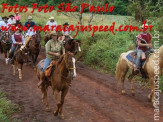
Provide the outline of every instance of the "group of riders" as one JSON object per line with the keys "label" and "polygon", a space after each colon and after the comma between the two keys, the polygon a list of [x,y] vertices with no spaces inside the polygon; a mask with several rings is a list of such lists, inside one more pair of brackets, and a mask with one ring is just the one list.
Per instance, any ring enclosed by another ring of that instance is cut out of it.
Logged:
{"label": "group of riders", "polygon": [[[65,31],[62,31],[62,37],[59,37],[57,32],[55,31],[57,24],[53,16],[51,16],[46,24],[47,25],[48,25],[50,29],[53,25],[53,31],[49,31],[51,32],[45,34],[45,35],[48,34],[50,37],[50,41],[49,39],[45,46],[46,50],[46,57],[43,69],[42,70],[43,74],[45,70],[49,65],[51,61],[59,58],[61,54],[61,51],[64,55],[65,51],[64,47],[63,45],[64,41],[68,36],[71,40],[72,39],[71,35],[71,31],[68,30],[68,28],[69,24],[67,22],[62,25],[65,26],[66,26]],[[9,55],[9,59],[7,59],[7,61],[11,59],[11,63],[12,63],[12,59],[14,55],[14,52],[18,44],[21,48],[25,48],[26,46],[29,42],[31,37],[37,36],[36,35],[37,31],[33,31],[33,28],[36,24],[33,20],[32,16],[28,16],[28,21],[24,24],[27,29],[28,29],[25,34],[25,35],[22,34],[20,29],[18,28],[15,33],[10,32],[8,33],[11,33],[11,37],[12,43],[11,50]],[[135,72],[139,72],[139,71],[141,67],[141,60],[144,60],[145,58],[145,53],[149,48],[152,49],[152,45],[151,40],[152,36],[147,31],[143,31],[138,35],[137,42],[136,51],[137,55],[136,62],[136,66],[134,70]],[[15,15],[10,15],[9,18],[5,16],[5,17],[0,18],[0,34],[1,32],[0,41],[1,41],[3,37],[3,33],[5,33],[6,32],[1,29],[2,25],[3,27],[16,26],[18,27],[18,24],[20,24],[20,18],[21,18],[18,12],[16,12]],[[145,27],[143,26],[148,26],[147,24],[143,24],[142,27],[143,28]],[[145,42],[143,41],[144,39],[145,41]]]}
{"label": "group of riders", "polygon": [[[34,29],[33,28],[36,24],[33,20],[32,16],[28,16],[28,21],[23,25],[27,28],[27,32],[26,30],[25,34],[21,32],[20,28],[18,28],[18,24],[21,24],[20,19],[21,18],[18,12],[16,12],[15,15],[10,15],[9,18],[7,16],[0,18],[0,33],[1,33],[0,37],[0,41],[4,40],[3,39],[4,33],[9,33],[11,36],[11,42],[12,44],[11,49],[9,54],[9,58],[6,59],[6,62],[11,62],[9,63],[13,64],[13,61],[14,53],[17,47],[23,48],[27,48],[26,47],[29,42],[31,38],[31,37],[35,37],[37,32],[32,30]],[[61,56],[61,52],[63,55],[65,52],[65,50],[63,44],[65,39],[68,38],[72,39],[71,35],[71,31],[68,30],[68,28],[69,24],[67,22],[62,25],[65,26],[65,31],[62,31],[62,36],[59,36],[57,32],[56,33],[54,25],[55,26],[57,26],[57,22],[55,20],[53,16],[51,16],[46,24],[47,25],[48,25],[50,29],[52,26],[54,27],[53,30],[47,33],[45,33],[45,36],[49,34],[50,38],[46,44],[45,46],[46,50],[46,57],[43,69],[42,70],[43,75],[45,70],[48,67],[51,62],[52,61],[59,58]],[[12,26],[16,26],[17,30],[15,32],[11,32],[10,27]],[[2,26],[5,27],[9,28],[7,32],[3,30],[2,31]]]}

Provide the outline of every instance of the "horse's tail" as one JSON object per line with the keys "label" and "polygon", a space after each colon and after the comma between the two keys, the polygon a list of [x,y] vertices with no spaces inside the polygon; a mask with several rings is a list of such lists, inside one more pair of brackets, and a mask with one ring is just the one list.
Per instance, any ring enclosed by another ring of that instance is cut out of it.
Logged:
{"label": "horse's tail", "polygon": [[1,44],[1,40],[0,42],[0,52],[3,53],[3,48]]}
{"label": "horse's tail", "polygon": [[120,55],[120,56],[118,61],[116,65],[116,72],[115,70],[116,78],[116,84],[117,86],[121,78],[121,61],[123,53]]}

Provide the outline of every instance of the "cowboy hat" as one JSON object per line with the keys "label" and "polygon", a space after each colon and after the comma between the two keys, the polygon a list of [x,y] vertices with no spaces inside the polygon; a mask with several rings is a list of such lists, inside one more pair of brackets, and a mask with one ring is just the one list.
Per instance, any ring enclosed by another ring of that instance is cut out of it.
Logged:
{"label": "cowboy hat", "polygon": [[28,20],[32,20],[32,16],[28,16]]}
{"label": "cowboy hat", "polygon": [[69,25],[68,22],[66,22],[62,25],[64,26],[65,25]]}
{"label": "cowboy hat", "polygon": [[144,24],[140,27],[145,28],[143,27],[148,27],[148,24]]}
{"label": "cowboy hat", "polygon": [[50,34],[50,36],[54,35],[58,35],[56,31],[52,31]]}
{"label": "cowboy hat", "polygon": [[9,17],[14,17],[14,15],[10,15]]}
{"label": "cowboy hat", "polygon": [[20,13],[18,11],[14,13]]}
{"label": "cowboy hat", "polygon": [[54,21],[54,17],[52,16],[48,19],[53,19]]}
{"label": "cowboy hat", "polygon": [[10,19],[6,16],[2,17],[3,21],[5,19]]}

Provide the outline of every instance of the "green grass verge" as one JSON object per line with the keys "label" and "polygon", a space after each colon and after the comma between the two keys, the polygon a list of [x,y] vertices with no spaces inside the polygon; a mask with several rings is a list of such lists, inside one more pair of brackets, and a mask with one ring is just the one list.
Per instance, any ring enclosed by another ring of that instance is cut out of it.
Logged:
{"label": "green grass verge", "polygon": [[0,90],[0,122],[8,122],[15,121],[15,122],[18,120],[16,118],[12,118],[12,114],[13,114],[20,111],[19,107],[17,107],[19,106],[13,103],[9,100],[7,99],[5,93],[2,92],[2,90]]}

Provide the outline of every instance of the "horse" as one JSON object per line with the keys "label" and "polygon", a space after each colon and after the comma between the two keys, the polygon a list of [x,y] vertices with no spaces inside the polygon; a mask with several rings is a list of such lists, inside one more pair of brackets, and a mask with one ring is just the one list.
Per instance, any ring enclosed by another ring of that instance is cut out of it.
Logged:
{"label": "horse", "polygon": [[[148,96],[148,98],[153,104],[154,107],[154,84],[156,80],[155,78],[154,80],[155,73],[156,73],[155,69],[156,67],[157,69],[155,61],[156,62],[157,60],[157,62],[159,61],[159,67],[157,71],[158,73],[159,71],[159,76],[163,75],[162,74],[163,64],[163,46],[161,46],[158,51],[151,54],[149,56],[146,60],[146,63],[144,65],[144,70],[145,74],[149,77],[149,79],[151,87],[151,92]],[[135,90],[133,85],[133,81],[132,80],[135,75],[139,75],[133,72],[133,68],[135,68],[129,64],[129,63],[126,59],[126,55],[130,53],[131,51],[124,53],[121,54],[117,64],[116,67],[116,72],[115,70],[116,78],[116,83],[117,85],[120,79],[121,79],[122,84],[121,86],[122,92],[121,90],[122,94],[125,94],[124,83],[125,77],[129,69],[130,69],[130,74],[128,78],[128,81],[129,79],[132,95],[135,95]],[[158,58],[159,56],[159,59]]]}
{"label": "horse", "polygon": [[30,58],[32,59],[33,67],[35,68],[36,63],[37,59],[38,56],[41,48],[40,42],[41,40],[41,36],[39,31],[38,33],[37,31],[36,36],[32,36],[32,37],[27,46],[27,48],[29,52],[30,53],[28,53]]}
{"label": "horse", "polygon": [[19,79],[22,80],[22,70],[24,62],[27,60],[27,54],[28,52],[26,48],[20,48],[20,46],[17,46],[13,57],[13,65],[12,63],[13,69],[13,74],[15,77],[16,73],[16,69],[18,69],[19,75]]}
{"label": "horse", "polygon": [[6,65],[7,64],[9,63],[9,51],[11,47],[12,43],[11,37],[9,33],[10,32],[2,32],[2,39],[0,41],[0,46],[1,50],[0,48],[1,53],[4,53]]}
{"label": "horse", "polygon": [[70,52],[75,54],[76,56],[77,52],[81,52],[81,46],[80,48],[81,42],[82,41],[75,39],[70,39],[66,41],[64,45],[65,49],[65,52],[70,51]]}
{"label": "horse", "polygon": [[[64,118],[64,116],[62,112],[62,105],[63,107],[65,97],[68,92],[69,88],[69,87],[71,83],[72,78],[76,77],[75,56],[71,53],[69,52],[67,52],[61,56],[58,61],[55,67],[55,69],[54,67],[51,73],[50,80],[50,81],[46,79],[45,80],[41,86],[42,97],[42,101],[45,106],[46,106],[46,110],[48,111],[50,110],[47,99],[47,91],[49,86],[51,86],[52,89],[55,96],[57,103],[57,107],[55,112],[54,110],[54,115],[56,116],[60,115],[61,118]],[[37,73],[38,79],[41,80],[41,69],[39,68],[40,62],[39,62],[36,69]],[[59,96],[59,95],[61,91],[61,96]]]}

